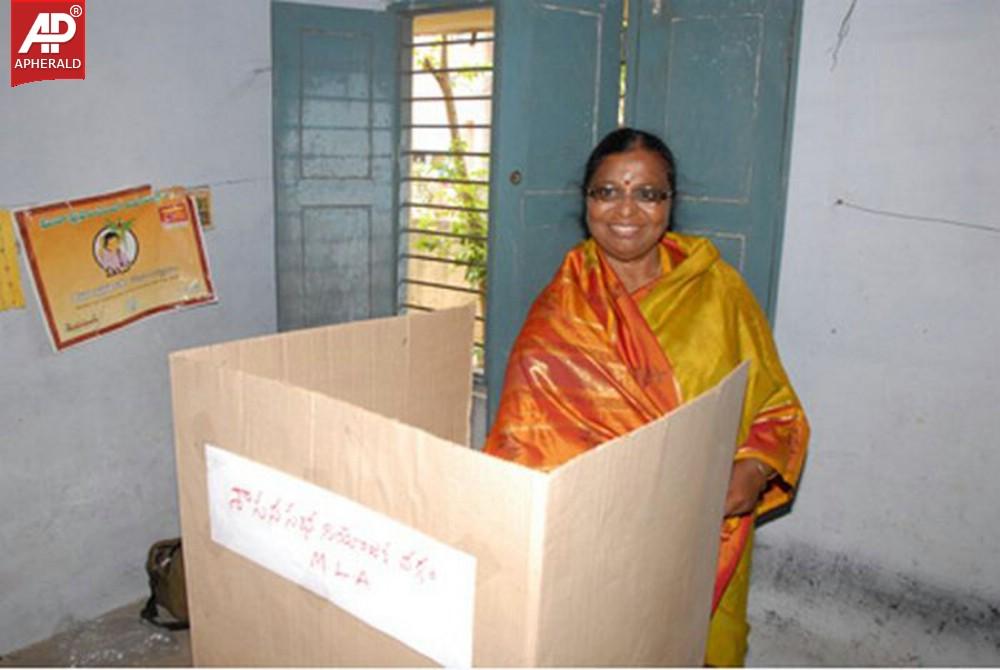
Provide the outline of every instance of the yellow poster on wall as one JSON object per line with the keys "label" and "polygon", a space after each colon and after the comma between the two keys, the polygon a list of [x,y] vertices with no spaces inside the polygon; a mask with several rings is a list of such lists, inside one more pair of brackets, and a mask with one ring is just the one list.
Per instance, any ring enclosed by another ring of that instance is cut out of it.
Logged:
{"label": "yellow poster on wall", "polygon": [[10,212],[5,210],[0,210],[0,311],[24,307],[24,298],[20,278],[17,256],[17,249],[14,235],[12,218]]}
{"label": "yellow poster on wall", "polygon": [[199,226],[195,222],[193,206],[185,190],[177,188],[153,192],[149,185],[98,196],[16,212],[18,225],[55,349],[61,350],[154,314],[215,301],[215,295]]}

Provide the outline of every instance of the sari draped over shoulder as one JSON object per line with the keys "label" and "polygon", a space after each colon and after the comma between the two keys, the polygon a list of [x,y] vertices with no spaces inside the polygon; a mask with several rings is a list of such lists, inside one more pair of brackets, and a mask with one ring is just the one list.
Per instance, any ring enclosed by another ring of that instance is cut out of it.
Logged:
{"label": "sari draped over shoulder", "polygon": [[[582,452],[650,422],[714,386],[743,360],[750,360],[749,380],[740,427],[736,460],[753,457],[773,467],[777,474],[762,498],[756,513],[768,512],[789,502],[803,465],[809,430],[805,416],[778,358],[765,317],[739,274],[721,259],[715,247],[706,239],[668,233],[658,247],[664,273],[657,279],[630,295],[608,264],[592,238],[571,249],[551,282],[534,302],[510,355],[497,417],[484,449],[487,453],[547,471]],[[727,519],[722,525],[722,536],[713,604],[714,612],[751,538],[752,515]]]}

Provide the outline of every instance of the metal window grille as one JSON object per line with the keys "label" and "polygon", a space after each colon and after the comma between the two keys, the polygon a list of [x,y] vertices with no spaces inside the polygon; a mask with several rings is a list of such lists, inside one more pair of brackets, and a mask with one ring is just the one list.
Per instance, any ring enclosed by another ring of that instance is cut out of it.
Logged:
{"label": "metal window grille", "polygon": [[493,37],[491,20],[487,31],[481,23],[475,30],[418,33],[402,45],[400,68],[401,112],[400,191],[398,259],[398,304],[401,311],[429,311],[477,301],[475,367],[482,369],[485,334],[485,306],[491,112],[492,108]]}

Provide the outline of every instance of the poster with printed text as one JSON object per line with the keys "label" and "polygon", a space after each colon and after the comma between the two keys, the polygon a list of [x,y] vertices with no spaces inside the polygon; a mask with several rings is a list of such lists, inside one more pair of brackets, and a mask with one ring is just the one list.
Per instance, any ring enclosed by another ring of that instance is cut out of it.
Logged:
{"label": "poster with printed text", "polygon": [[58,351],[157,313],[216,301],[201,233],[187,191],[177,188],[153,191],[148,185],[98,196],[42,206],[16,212],[18,225],[52,341]]}

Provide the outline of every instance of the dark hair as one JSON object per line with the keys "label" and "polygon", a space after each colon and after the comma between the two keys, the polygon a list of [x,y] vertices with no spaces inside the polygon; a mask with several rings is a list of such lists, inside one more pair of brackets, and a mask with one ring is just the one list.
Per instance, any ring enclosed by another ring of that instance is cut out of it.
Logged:
{"label": "dark hair", "polygon": [[111,239],[120,239],[120,235],[116,232],[112,231],[107,231],[102,240],[102,246],[106,249]]}
{"label": "dark hair", "polygon": [[[581,190],[584,201],[584,208],[581,214],[581,224],[589,237],[586,219],[586,204],[587,192],[594,174],[607,156],[639,148],[647,149],[657,154],[663,162],[667,174],[669,194],[673,197],[676,187],[676,162],[670,149],[658,136],[645,131],[629,127],[621,127],[607,134],[593,149],[586,163]],[[673,207],[671,209],[669,228],[673,228]]]}

